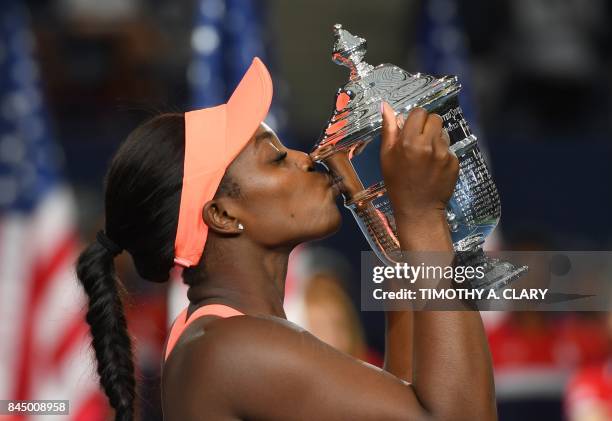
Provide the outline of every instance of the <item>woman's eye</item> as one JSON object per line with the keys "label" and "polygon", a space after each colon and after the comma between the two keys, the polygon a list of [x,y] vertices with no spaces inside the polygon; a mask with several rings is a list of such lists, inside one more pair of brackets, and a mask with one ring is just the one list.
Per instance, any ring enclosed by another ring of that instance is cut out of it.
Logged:
{"label": "woman's eye", "polygon": [[286,151],[281,153],[274,159],[274,162],[280,162],[284,160],[287,156],[287,152]]}

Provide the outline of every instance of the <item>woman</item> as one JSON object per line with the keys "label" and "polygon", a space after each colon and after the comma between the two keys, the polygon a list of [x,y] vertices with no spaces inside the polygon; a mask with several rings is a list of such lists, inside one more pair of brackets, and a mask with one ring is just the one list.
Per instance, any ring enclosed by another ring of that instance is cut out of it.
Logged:
{"label": "woman", "polygon": [[[273,86],[265,66],[256,58],[226,105],[187,113],[160,115],[136,129],[123,144],[111,164],[106,183],[106,229],[80,256],[77,273],[90,298],[88,315],[101,382],[119,420],[133,420],[134,382],[131,349],[114,271],[113,257],[124,249],[130,253],[142,278],[163,283],[174,263],[184,267],[183,277],[188,286],[189,307],[175,321],[168,341],[162,379],[162,403],[165,419],[376,420],[410,419],[461,420],[487,420],[496,418],[490,357],[479,312],[416,312],[413,322],[407,312],[387,312],[385,371],[375,368],[339,352],[285,320],[283,307],[284,283],[289,253],[296,244],[331,234],[340,226],[340,214],[335,202],[339,190],[328,175],[315,171],[309,155],[285,148],[273,132],[261,123],[269,109]],[[380,108],[383,115],[382,170],[393,206],[402,249],[443,251],[451,255],[453,250],[444,213],[458,174],[457,158],[450,153],[440,117],[419,109],[412,112],[401,129],[389,105]]]}

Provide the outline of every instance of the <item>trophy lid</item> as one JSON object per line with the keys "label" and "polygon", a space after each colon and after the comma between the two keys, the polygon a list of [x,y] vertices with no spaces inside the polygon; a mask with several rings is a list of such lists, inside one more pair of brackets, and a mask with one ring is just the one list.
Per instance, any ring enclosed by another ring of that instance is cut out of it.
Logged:
{"label": "trophy lid", "polygon": [[367,44],[365,39],[352,34],[337,23],[333,28],[334,34],[334,44],[331,59],[337,64],[348,67],[350,71],[349,81],[337,91],[331,116],[310,156],[316,160],[321,160],[340,150],[347,150],[351,156],[358,153],[382,127],[382,117],[380,113],[380,102],[384,100],[392,106],[397,113],[406,113],[414,107],[429,107],[458,93],[460,86],[455,76],[436,77],[419,73],[412,74],[392,64],[381,64],[375,67],[363,60],[367,50]]}
{"label": "trophy lid", "polygon": [[342,28],[342,24],[334,24],[334,37],[335,41],[333,46],[332,59],[335,63],[348,67],[351,71],[350,76],[351,81],[367,75],[372,70],[372,66],[362,61],[367,49],[367,43],[365,39],[354,35]]}

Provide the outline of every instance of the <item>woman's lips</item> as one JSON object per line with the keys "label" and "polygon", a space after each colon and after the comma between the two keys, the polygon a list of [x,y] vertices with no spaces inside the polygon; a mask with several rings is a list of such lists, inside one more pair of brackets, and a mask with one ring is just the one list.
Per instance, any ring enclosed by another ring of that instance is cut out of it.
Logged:
{"label": "woman's lips", "polygon": [[329,181],[329,187],[333,189],[334,190],[336,195],[340,193],[342,190],[342,183],[343,177],[331,173],[327,173],[327,174]]}

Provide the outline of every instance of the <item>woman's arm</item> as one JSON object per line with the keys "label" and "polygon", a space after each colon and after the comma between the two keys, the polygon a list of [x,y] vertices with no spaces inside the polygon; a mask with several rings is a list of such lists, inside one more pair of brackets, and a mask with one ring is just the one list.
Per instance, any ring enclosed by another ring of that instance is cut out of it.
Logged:
{"label": "woman's arm", "polygon": [[414,316],[412,311],[385,311],[385,341],[384,370],[405,381],[412,382],[413,365],[412,367],[414,337],[413,336],[413,322]]}
{"label": "woman's arm", "polygon": [[[416,311],[413,316],[413,326],[409,324],[411,314],[407,312],[387,313],[387,320],[394,321],[397,326],[387,331],[386,361],[389,367],[402,367],[397,377],[406,378],[412,360],[412,384],[419,401],[428,412],[441,419],[451,419],[453,413],[474,414],[479,419],[496,419],[496,412],[491,358],[480,314],[476,311],[433,312],[429,311]],[[406,251],[436,251],[436,259],[448,252],[447,261],[452,259],[453,249],[445,214],[445,209],[454,189],[458,172],[458,159],[450,152],[448,134],[442,131],[442,119],[437,115],[428,113],[423,109],[414,109],[401,129],[397,126],[392,108],[385,103],[383,114],[383,143],[381,147],[381,166],[393,207],[401,248]],[[455,302],[456,309],[470,310],[462,302]],[[407,337],[411,332],[414,338],[412,350]]]}

